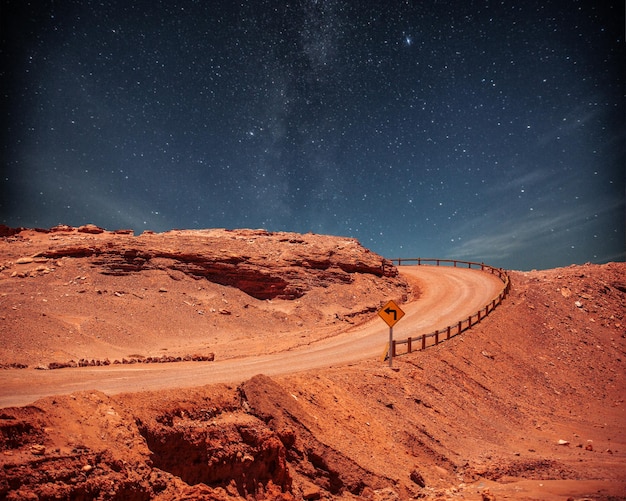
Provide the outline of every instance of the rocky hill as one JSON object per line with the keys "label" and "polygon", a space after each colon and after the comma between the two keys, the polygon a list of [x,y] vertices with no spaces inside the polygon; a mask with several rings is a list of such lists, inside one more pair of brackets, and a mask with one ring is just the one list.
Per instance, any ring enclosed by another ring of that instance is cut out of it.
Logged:
{"label": "rocky hill", "polygon": [[[512,287],[506,301],[478,325],[443,344],[396,358],[393,370],[379,360],[367,360],[360,364],[270,378],[261,374],[241,384],[111,395],[90,391],[41,399],[29,406],[0,409],[0,496],[7,499],[232,500],[244,499],[277,500],[358,499],[384,501],[418,499],[492,500],[497,499],[626,499],[626,264],[611,263],[529,272],[510,272]],[[96,353],[100,357],[139,351],[146,356],[163,347],[180,352],[203,347],[192,335],[198,321],[255,341],[254,350],[271,350],[260,331],[271,329],[281,342],[298,344],[303,334],[324,337],[377,308],[379,296],[397,295],[398,300],[419,297],[388,262],[349,239],[252,231],[173,232],[159,236],[83,232],[68,228],[50,232],[23,231],[4,236],[0,257],[1,328],[3,362],[58,359]],[[220,267],[243,262],[274,278],[243,291],[234,284],[253,284],[254,280],[211,283],[211,266],[198,258],[201,243],[218,236],[209,247],[221,249]],[[157,318],[165,308],[176,323],[154,333]],[[205,346],[219,357],[237,356],[222,343]],[[17,377],[26,377],[31,369],[5,368]],[[269,300],[253,296],[257,294],[278,294]],[[167,335],[167,330],[180,329],[181,336]],[[331,313],[338,304],[342,308],[339,316]]]}
{"label": "rocky hill", "polygon": [[[0,364],[35,366],[85,360],[112,361],[215,356],[219,359],[270,352],[286,343],[291,347],[341,332],[378,309],[383,298],[406,299],[411,291],[391,262],[361,246],[356,240],[348,238],[252,230],[178,230],[157,234],[148,231],[138,236],[124,230],[113,232],[89,225],[78,228],[59,226],[48,230],[0,229],[0,319]],[[233,343],[244,331],[246,343]]]}

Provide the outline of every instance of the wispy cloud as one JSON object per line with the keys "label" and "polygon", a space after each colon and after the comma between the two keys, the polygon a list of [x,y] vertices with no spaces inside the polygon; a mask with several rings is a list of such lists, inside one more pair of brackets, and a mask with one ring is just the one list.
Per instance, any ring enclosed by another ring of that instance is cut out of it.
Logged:
{"label": "wispy cloud", "polygon": [[[483,229],[482,234],[475,235],[450,249],[450,254],[456,257],[474,260],[479,259],[492,264],[512,262],[524,263],[541,262],[542,258],[566,247],[588,246],[593,239],[600,221],[608,221],[624,207],[624,201],[620,199],[606,200],[600,209],[597,204],[580,204],[568,210],[549,215],[544,215],[532,213],[505,221],[498,221],[494,214],[487,215],[470,223],[470,227]],[[598,256],[598,260],[609,260],[612,256]]]}

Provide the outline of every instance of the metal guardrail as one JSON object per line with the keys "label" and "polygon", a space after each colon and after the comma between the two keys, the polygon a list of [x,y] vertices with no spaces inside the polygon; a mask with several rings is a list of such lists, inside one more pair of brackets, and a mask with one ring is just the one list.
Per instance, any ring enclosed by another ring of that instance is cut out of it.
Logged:
{"label": "metal guardrail", "polygon": [[407,345],[405,354],[417,350],[422,350],[458,335],[480,322],[500,304],[509,293],[511,285],[510,279],[505,270],[480,263],[459,260],[430,258],[397,258],[389,260],[398,265],[428,265],[457,267],[461,265],[471,269],[476,269],[494,274],[503,282],[503,286],[499,293],[481,309],[456,323],[430,333],[401,340],[394,340],[392,344],[392,357],[398,356],[397,347]]}

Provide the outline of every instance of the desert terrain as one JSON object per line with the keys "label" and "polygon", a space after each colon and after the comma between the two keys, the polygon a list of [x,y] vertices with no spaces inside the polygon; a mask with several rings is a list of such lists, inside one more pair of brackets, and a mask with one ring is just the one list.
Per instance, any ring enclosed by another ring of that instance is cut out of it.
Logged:
{"label": "desert terrain", "polygon": [[397,266],[349,238],[247,230],[177,230],[160,234],[105,231],[90,224],[79,229],[63,226],[42,230],[0,227],[0,499],[235,500],[365,499],[370,500],[449,499],[483,500],[506,499],[626,499],[626,328],[626,264],[587,265],[529,272],[507,271],[512,285],[503,303],[470,329],[438,345],[395,357],[391,369],[384,357],[387,327],[376,313],[390,299],[400,304],[407,314],[393,329],[399,339],[452,325],[490,302],[502,287],[502,281],[484,271],[430,266]]}

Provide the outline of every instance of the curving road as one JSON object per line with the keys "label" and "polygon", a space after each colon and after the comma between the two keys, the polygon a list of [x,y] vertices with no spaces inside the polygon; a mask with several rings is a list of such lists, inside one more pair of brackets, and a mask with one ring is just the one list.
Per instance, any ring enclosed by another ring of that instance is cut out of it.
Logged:
{"label": "curving road", "polygon": [[[212,362],[206,364],[195,362],[169,364],[121,365],[102,367],[39,371],[27,369],[0,370],[0,408],[28,404],[44,396],[94,389],[110,394],[125,392],[197,386],[215,383],[238,383],[260,373],[274,375],[354,363],[364,359],[380,357],[388,340],[389,328],[376,314],[372,319],[338,336],[290,351],[261,356]],[[401,339],[431,332],[455,323],[480,309],[498,295],[503,286],[502,282],[492,274],[465,268],[422,266],[400,266],[399,271],[407,280],[420,288],[422,294],[417,300],[401,305],[406,316],[394,326],[394,338]]]}

